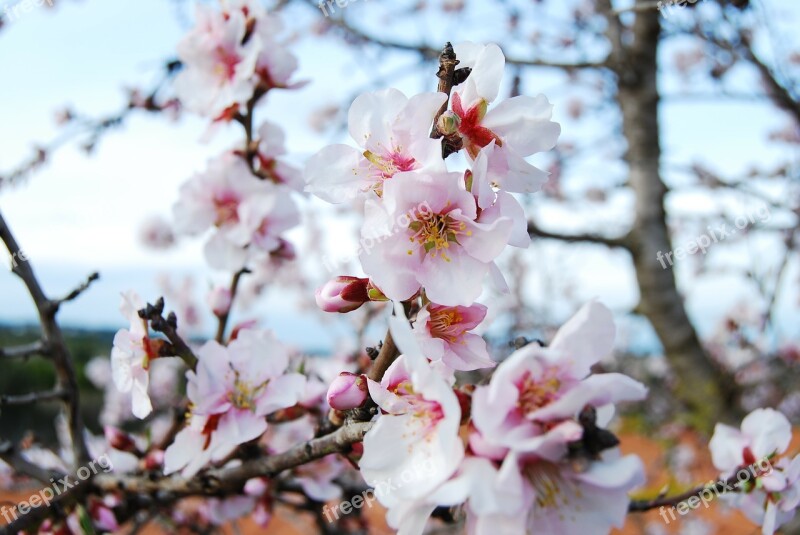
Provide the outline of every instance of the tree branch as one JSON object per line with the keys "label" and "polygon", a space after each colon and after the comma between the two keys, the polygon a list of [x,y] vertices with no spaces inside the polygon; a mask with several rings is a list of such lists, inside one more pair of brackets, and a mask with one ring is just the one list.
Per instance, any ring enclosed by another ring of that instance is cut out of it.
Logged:
{"label": "tree branch", "polygon": [[702,485],[680,494],[669,497],[661,496],[652,500],[632,500],[629,505],[628,512],[643,512],[662,507],[673,507],[694,497],[700,498],[709,489],[718,496],[730,491],[731,487],[736,493],[741,486],[741,482],[735,475],[725,480],[716,481],[713,485]]}
{"label": "tree branch", "polygon": [[218,343],[222,344],[224,340],[227,325],[240,282],[241,278],[244,274],[251,273],[245,267],[233,275],[230,286],[230,295],[231,302],[229,307],[222,315],[218,316],[218,327],[215,338]]}
{"label": "tree branch", "polygon": [[255,477],[273,476],[281,472],[310,462],[330,454],[342,452],[349,448],[353,443],[361,441],[373,424],[369,422],[359,422],[346,425],[328,435],[298,445],[283,453],[245,462],[239,466],[209,470],[191,479],[175,476],[152,480],[151,477],[104,474],[98,474],[93,480],[93,485],[102,491],[122,491],[130,493],[141,493],[173,498],[181,496],[198,495],[216,495],[228,492],[238,492],[246,481]]}
{"label": "tree branch", "polygon": [[[84,427],[80,411],[80,394],[74,366],[62,332],[56,320],[58,304],[47,298],[36,277],[30,260],[14,262],[13,271],[24,283],[37,309],[43,334],[43,342],[49,349],[57,374],[57,389],[65,391],[64,403],[67,414],[67,424],[72,445],[74,462],[77,467],[90,459],[83,435]],[[12,257],[18,256],[22,250],[0,212],[0,238],[5,244]]]}
{"label": "tree branch", "polygon": [[0,407],[5,406],[17,406],[35,404],[41,402],[60,401],[64,401],[68,399],[68,392],[62,389],[57,388],[50,391],[36,392],[20,395],[0,395]]}
{"label": "tree branch", "polygon": [[16,359],[15,358],[27,359],[35,355],[48,355],[49,350],[43,341],[38,341],[28,344],[6,348],[0,348],[0,358]]}
{"label": "tree branch", "polygon": [[628,249],[629,245],[627,241],[627,236],[616,238],[610,238],[595,234],[574,234],[576,235],[564,234],[543,230],[534,221],[528,221],[528,233],[532,236],[563,241],[569,243],[579,243],[581,242],[599,244],[612,248],[623,248]]}

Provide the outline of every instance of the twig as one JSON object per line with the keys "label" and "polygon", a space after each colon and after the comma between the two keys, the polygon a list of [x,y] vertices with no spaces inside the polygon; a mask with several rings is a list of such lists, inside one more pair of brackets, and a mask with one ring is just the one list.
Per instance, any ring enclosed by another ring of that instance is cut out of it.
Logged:
{"label": "twig", "polygon": [[74,300],[90,287],[93,282],[97,281],[100,277],[98,272],[93,272],[89,276],[85,282],[64,297],[53,302],[53,304],[57,309],[64,303]]}
{"label": "twig", "polygon": [[162,316],[165,304],[163,297],[158,299],[154,305],[148,304],[145,309],[139,311],[139,316],[149,322],[154,331],[164,334],[171,344],[167,352],[172,355],[180,357],[190,369],[195,369],[197,362],[197,357],[188,345],[177,332],[177,317],[174,312],[171,312],[166,319]]}
{"label": "twig", "polygon": [[23,457],[10,441],[0,442],[0,458],[10,466],[18,473],[23,474],[44,483],[49,484],[51,479],[55,476],[61,476],[57,472],[45,470],[40,466],[29,461]]}
{"label": "twig", "polygon": [[730,491],[738,492],[741,486],[741,482],[735,475],[725,480],[716,481],[713,485],[703,485],[694,488],[681,494],[669,497],[661,496],[652,500],[632,500],[629,505],[628,512],[644,512],[661,507],[672,507],[693,497],[699,497],[709,489],[717,495],[723,494]]}
{"label": "twig", "polygon": [[438,91],[445,94],[447,98],[435,115],[431,132],[429,137],[437,139],[443,136],[438,130],[437,123],[439,118],[447,109],[450,95],[454,82],[455,67],[459,63],[451,43],[447,42],[442,51],[439,57],[439,68],[436,76],[439,78]]}
{"label": "twig", "polygon": [[34,404],[39,402],[60,401],[64,401],[68,399],[68,394],[65,390],[56,388],[50,391],[36,392],[20,395],[0,395],[0,406],[17,406]]}
{"label": "twig", "polygon": [[347,425],[330,434],[296,446],[283,453],[245,462],[238,466],[227,468],[213,469],[191,479],[174,476],[154,480],[149,477],[106,474],[98,474],[93,480],[94,486],[102,491],[121,491],[131,493],[155,494],[161,496],[217,495],[229,491],[239,491],[245,482],[253,477],[273,476],[281,472],[307,463],[333,453],[337,453],[347,450],[351,444],[361,441],[373,424],[368,422],[360,422]]}
{"label": "twig", "polygon": [[225,312],[218,317],[218,329],[215,338],[218,343],[222,344],[224,340],[227,325],[233,305],[238,289],[241,278],[243,275],[250,272],[245,267],[233,275],[230,286],[230,305]]}
{"label": "twig", "polygon": [[543,230],[534,221],[528,221],[528,233],[532,236],[537,236],[543,238],[554,239],[570,243],[575,243],[580,242],[604,245],[611,248],[629,248],[626,237],[610,238],[595,234],[564,234]]}
{"label": "twig", "polygon": [[35,355],[47,355],[49,350],[42,340],[33,343],[6,348],[0,348],[0,358],[16,359],[15,358],[27,359]]}

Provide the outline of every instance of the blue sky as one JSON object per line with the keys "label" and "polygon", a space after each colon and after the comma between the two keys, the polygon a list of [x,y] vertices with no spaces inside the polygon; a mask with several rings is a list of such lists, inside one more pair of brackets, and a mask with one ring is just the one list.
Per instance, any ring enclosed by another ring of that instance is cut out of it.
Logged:
{"label": "blue sky", "polygon": [[[201,285],[221,277],[204,268],[200,240],[188,241],[169,254],[155,254],[143,248],[137,240],[138,225],[152,214],[169,214],[180,184],[205,165],[207,159],[239,139],[234,128],[219,133],[209,144],[198,141],[207,126],[204,120],[187,114],[178,122],[136,114],[123,128],[107,135],[91,158],[72,145],[57,152],[45,169],[20,186],[0,193],[0,207],[35,266],[49,294],[66,293],[94,269],[104,277],[88,293],[62,311],[63,323],[84,326],[120,326],[117,308],[119,291],[133,288],[149,298],[158,294],[155,278],[159,273],[194,274]],[[0,83],[0,169],[11,169],[29,155],[32,142],[50,140],[60,132],[53,122],[54,113],[66,104],[88,113],[101,114],[117,110],[124,102],[123,89],[129,85],[148,87],[163,59],[174,56],[175,45],[188,26],[187,13],[164,0],[64,1],[56,11],[41,7],[22,15],[0,31],[0,64],[4,83]],[[679,162],[699,158],[733,173],[756,161],[767,164],[785,155],[786,148],[764,144],[764,131],[784,124],[785,119],[763,104],[667,101],[664,105],[664,144],[670,161]],[[308,118],[317,108],[343,102],[370,79],[369,67],[356,61],[338,41],[305,36],[292,47],[302,63],[299,78],[310,78],[313,82],[301,91],[270,95],[262,114],[287,128],[289,150],[298,164],[333,138],[314,133],[308,126]],[[624,257],[606,254],[587,266],[575,266],[583,297],[597,296],[615,307],[629,307],[636,299],[630,267]],[[289,298],[275,291],[260,309],[268,323],[292,342],[311,347],[326,347],[333,339],[325,334],[309,342],[308,329],[323,333],[318,315],[300,311],[312,302],[313,295],[277,314]],[[724,290],[737,282],[719,280],[706,282],[688,299],[690,308],[701,323],[713,324],[715,313],[743,292]],[[0,272],[0,322],[30,322],[35,317],[27,296],[16,278]],[[540,75],[533,90],[547,92],[556,106],[556,120],[562,121],[566,137],[576,138],[590,128],[600,138],[611,125],[571,123],[566,117],[566,95],[547,91],[561,82],[556,76]],[[445,24],[449,39],[490,39],[502,28]],[[601,146],[596,156],[582,164],[587,181],[604,169],[620,173]],[[796,5],[775,0],[766,3],[787,29],[800,10]],[[293,12],[293,20],[300,28],[324,16],[310,9]],[[426,90],[420,77],[406,76],[395,84],[408,92]],[[387,71],[410,64],[409,59],[390,56],[381,59]],[[553,209],[552,217],[567,229],[575,223],[570,213]],[[666,90],[680,92],[687,89],[683,81],[668,78],[663,82]],[[347,10],[362,10],[367,17],[377,6],[355,2]],[[678,199],[689,209],[701,209],[702,200]],[[438,27],[432,19],[423,19],[422,27]],[[630,206],[630,198],[620,197],[618,207]],[[402,34],[400,22],[386,31]],[[743,85],[749,82],[747,73],[742,74]],[[15,2],[0,0],[1,7]]]}

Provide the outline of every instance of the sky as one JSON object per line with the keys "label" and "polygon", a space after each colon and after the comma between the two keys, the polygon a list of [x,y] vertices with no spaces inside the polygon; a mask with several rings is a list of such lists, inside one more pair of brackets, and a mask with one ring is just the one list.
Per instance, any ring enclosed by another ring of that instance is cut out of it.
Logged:
{"label": "sky", "polygon": [[[106,135],[90,158],[75,145],[59,150],[45,168],[20,185],[0,193],[0,208],[39,274],[46,291],[53,296],[67,293],[92,271],[101,271],[101,280],[59,315],[65,325],[115,328],[123,325],[117,310],[120,292],[131,288],[148,297],[159,295],[158,274],[194,275],[200,288],[224,277],[206,269],[201,255],[202,240],[188,240],[170,253],[156,254],[140,245],[137,232],[141,223],[154,214],[169,215],[181,183],[203,168],[207,160],[239,139],[234,128],[218,132],[210,142],[200,142],[207,122],[187,113],[177,122],[136,113],[122,128]],[[147,87],[155,78],[164,59],[174,57],[175,46],[190,24],[191,12],[164,0],[64,1],[55,11],[42,6],[20,15],[0,31],[0,170],[12,169],[29,156],[33,142],[48,142],[60,133],[52,118],[66,105],[93,115],[115,112],[125,101],[124,89],[132,85]],[[761,103],[688,102],[677,99],[664,102],[664,146],[671,161],[708,160],[730,172],[740,171],[754,160],[767,163],[785,155],[785,148],[764,144],[764,131],[785,125],[785,119]],[[302,65],[297,77],[312,80],[303,90],[270,95],[263,112],[270,120],[284,126],[292,159],[298,164],[324,145],[343,138],[315,133],[308,125],[309,116],[322,106],[342,104],[370,79],[370,66],[354,62],[346,49],[336,40],[304,36],[291,47]],[[308,348],[328,347],[342,327],[321,323],[320,314],[306,312],[314,296],[290,299],[277,290],[256,311],[289,342]],[[632,306],[637,298],[631,267],[623,256],[605,253],[576,272],[585,298],[596,297],[619,309]],[[711,329],[720,311],[746,293],[735,289],[738,282],[721,279],[705,283],[687,300],[690,311],[703,329]],[[32,323],[36,314],[19,280],[0,270],[0,323]],[[555,115],[569,138],[569,128],[591,128],[601,137],[610,124],[571,125],[566,115],[566,102],[554,93]],[[489,39],[499,29],[443,24],[458,39]],[[778,26],[800,13],[796,3],[776,0],[764,3],[778,16]],[[293,13],[293,22],[302,28],[325,15],[310,9]],[[566,231],[576,223],[569,213],[553,208],[547,220],[559,222]],[[598,166],[607,165],[601,146],[597,160],[585,163],[587,180],[598,175]],[[408,92],[424,90],[419,78],[403,77],[395,84]],[[686,81],[666,78],[663,88],[676,93],[686,90]],[[543,74],[535,89],[546,92],[558,80]],[[702,200],[678,199],[688,210],[701,209]],[[375,6],[354,3],[347,8],[369,14]],[[327,241],[338,239],[337,222],[330,221]],[[380,61],[402,68],[405,60],[390,56]],[[307,212],[325,209],[300,199]],[[385,31],[403,34],[400,22]],[[800,323],[792,317],[787,303],[787,325]],[[435,20],[424,19],[423,26],[438,27]],[[631,205],[631,200],[622,196],[618,206]],[[0,7],[16,5],[14,1],[0,0]],[[302,229],[291,235],[303,241]]]}

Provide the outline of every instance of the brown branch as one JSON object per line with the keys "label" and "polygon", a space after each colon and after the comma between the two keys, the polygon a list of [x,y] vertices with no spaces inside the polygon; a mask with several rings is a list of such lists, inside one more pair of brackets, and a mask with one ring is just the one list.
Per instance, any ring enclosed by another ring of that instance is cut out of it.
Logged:
{"label": "brown branch", "polygon": [[[76,373],[71,356],[60,327],[56,320],[58,303],[47,298],[36,277],[30,260],[14,263],[13,271],[24,283],[37,309],[43,334],[43,342],[49,349],[57,374],[57,389],[65,391],[64,403],[67,414],[67,425],[72,445],[75,466],[79,466],[90,459],[83,435],[84,427],[80,411],[80,396]],[[18,256],[22,250],[0,212],[0,238],[5,244],[12,257]]]}
{"label": "brown branch", "polygon": [[652,500],[633,500],[629,503],[628,512],[643,512],[662,507],[673,507],[694,497],[700,498],[704,492],[712,491],[717,496],[731,491],[738,492],[741,486],[741,482],[735,475],[725,480],[718,480],[712,485],[706,485],[698,486],[688,491],[671,497],[661,496]]}
{"label": "brown branch", "polygon": [[391,335],[391,333],[388,329],[379,353],[369,371],[367,375],[370,379],[379,382],[388,368],[396,359],[399,355],[399,351],[394,342]]}
{"label": "brown branch", "polygon": [[197,362],[197,357],[189,346],[177,332],[177,317],[174,312],[171,312],[166,319],[162,316],[165,304],[163,297],[158,299],[154,305],[148,304],[145,309],[139,311],[139,316],[149,322],[153,330],[164,334],[168,341],[170,342],[170,346],[164,349],[165,352],[163,356],[177,356],[181,358],[190,369],[195,369]]}
{"label": "brown branch", "polygon": [[93,480],[94,487],[102,491],[120,491],[132,493],[154,494],[158,496],[173,497],[196,495],[217,495],[227,492],[238,492],[246,481],[255,477],[273,476],[283,471],[302,465],[331,454],[345,451],[354,443],[361,441],[373,424],[368,422],[360,422],[347,425],[328,435],[298,445],[283,453],[245,462],[238,466],[209,470],[189,480],[177,475],[154,480],[150,477],[106,474],[98,474]]}
{"label": "brown branch", "polygon": [[90,274],[86,281],[67,295],[64,297],[53,302],[55,307],[58,309],[62,304],[71,301],[75,299],[88,289],[92,283],[96,281],[100,278],[99,273],[95,272]]}
{"label": "brown branch", "polygon": [[68,399],[68,394],[65,390],[56,388],[50,391],[36,392],[20,395],[0,395],[0,407],[5,406],[17,406],[34,404],[42,402],[59,401],[64,401]]}
{"label": "brown branch", "polygon": [[[373,44],[381,47],[418,53],[424,58],[430,59],[437,58],[440,54],[440,50],[424,44],[403,43],[371,35],[349,24],[345,20],[329,18],[325,21],[332,26],[341,30],[354,40]],[[506,63],[521,66],[548,67],[568,70],[606,68],[605,61],[598,61],[560,62],[552,60],[533,58],[522,58],[511,56],[506,56]]]}
{"label": "brown branch", "polygon": [[569,243],[592,243],[606,246],[612,248],[629,248],[626,236],[615,238],[610,238],[596,234],[564,234],[543,230],[534,221],[528,221],[528,232],[532,237],[536,236],[542,238],[559,240]]}
{"label": "brown branch", "polygon": [[0,458],[15,470],[16,472],[30,477],[46,484],[50,484],[50,479],[60,474],[58,472],[45,470],[40,466],[29,461],[23,457],[10,441],[0,442]]}
{"label": "brown branch", "polygon": [[14,359],[19,358],[24,360],[36,355],[48,355],[49,351],[45,343],[41,341],[37,341],[29,344],[5,348],[0,348],[0,358],[5,358]]}
{"label": "brown branch", "polygon": [[454,78],[456,66],[459,62],[457,58],[451,43],[447,42],[440,54],[439,59],[439,68],[437,74],[439,81],[437,90],[447,96],[447,98],[435,115],[433,120],[433,124],[430,137],[436,139],[443,137],[437,127],[437,123],[440,116],[447,110],[451,91],[454,84]]}
{"label": "brown branch", "polygon": [[231,302],[229,307],[222,315],[218,316],[218,327],[215,338],[218,343],[222,344],[224,340],[227,325],[240,282],[241,278],[244,274],[251,273],[245,267],[233,275],[230,286],[230,290]]}

